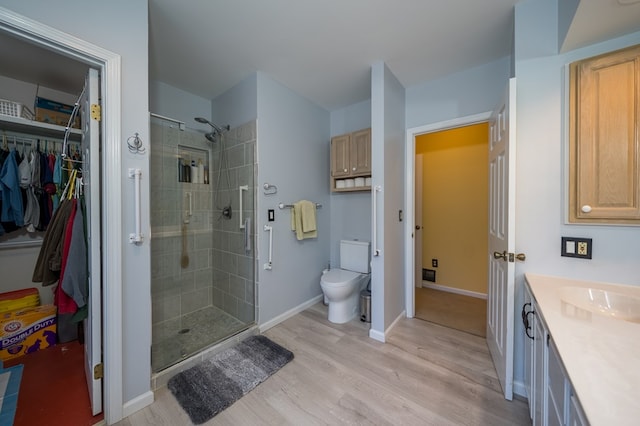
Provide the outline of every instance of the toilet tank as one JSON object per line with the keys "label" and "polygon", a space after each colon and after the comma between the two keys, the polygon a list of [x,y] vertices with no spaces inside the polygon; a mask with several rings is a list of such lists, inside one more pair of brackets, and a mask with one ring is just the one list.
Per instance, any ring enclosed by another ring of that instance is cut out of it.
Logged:
{"label": "toilet tank", "polygon": [[341,240],[340,245],[340,268],[361,273],[370,273],[370,242],[347,240]]}

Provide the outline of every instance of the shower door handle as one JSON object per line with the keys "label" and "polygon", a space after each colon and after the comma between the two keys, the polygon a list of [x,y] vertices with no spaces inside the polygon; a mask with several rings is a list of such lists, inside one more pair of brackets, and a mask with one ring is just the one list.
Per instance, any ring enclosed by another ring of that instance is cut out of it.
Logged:
{"label": "shower door handle", "polygon": [[239,186],[239,228],[244,230],[245,226],[243,218],[243,191],[248,191],[248,185],[241,185],[243,186]]}

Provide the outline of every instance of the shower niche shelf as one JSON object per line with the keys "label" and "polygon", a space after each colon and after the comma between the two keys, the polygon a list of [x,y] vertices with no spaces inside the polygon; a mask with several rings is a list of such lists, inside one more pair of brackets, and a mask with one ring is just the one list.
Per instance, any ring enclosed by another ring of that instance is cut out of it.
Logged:
{"label": "shower niche shelf", "polygon": [[177,156],[178,181],[183,183],[202,184],[209,184],[209,150],[182,145],[178,145]]}

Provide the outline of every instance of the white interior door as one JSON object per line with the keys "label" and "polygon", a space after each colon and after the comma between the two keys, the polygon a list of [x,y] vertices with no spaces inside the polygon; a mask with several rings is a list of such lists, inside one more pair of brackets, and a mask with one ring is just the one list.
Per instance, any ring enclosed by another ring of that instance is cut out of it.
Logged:
{"label": "white interior door", "polygon": [[88,170],[83,173],[85,195],[87,228],[89,279],[88,316],[83,323],[85,342],[85,372],[92,408],[93,415],[102,412],[102,389],[101,304],[101,267],[100,186],[100,131],[99,120],[91,117],[92,106],[99,105],[99,72],[94,69],[90,69],[86,78],[84,95],[81,100],[82,114],[82,149],[84,164]]}
{"label": "white interior door", "polygon": [[488,257],[489,265],[487,311],[487,328],[486,339],[506,399],[511,400],[513,396],[513,351],[514,329],[514,295],[515,269],[514,265],[515,177],[515,78],[511,78],[501,103],[490,118],[489,163],[489,249]]}
{"label": "white interior door", "polygon": [[422,195],[423,187],[423,154],[419,154],[415,156],[415,196],[414,219],[415,226],[413,231],[414,237],[415,277],[415,287],[422,288],[422,257],[423,247],[422,214],[422,205],[423,199]]}

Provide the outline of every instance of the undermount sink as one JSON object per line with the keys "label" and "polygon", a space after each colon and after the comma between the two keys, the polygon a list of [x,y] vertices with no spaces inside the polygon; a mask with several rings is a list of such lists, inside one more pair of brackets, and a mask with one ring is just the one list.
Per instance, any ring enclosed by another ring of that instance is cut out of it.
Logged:
{"label": "undermount sink", "polygon": [[636,297],[630,295],[607,290],[598,289],[583,287],[563,287],[559,289],[559,294],[562,301],[587,311],[612,318],[636,323],[640,323],[640,297]]}

